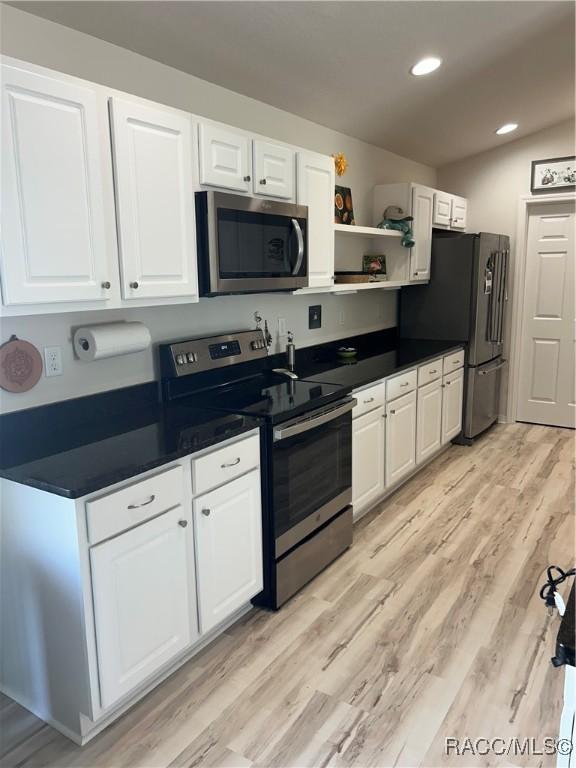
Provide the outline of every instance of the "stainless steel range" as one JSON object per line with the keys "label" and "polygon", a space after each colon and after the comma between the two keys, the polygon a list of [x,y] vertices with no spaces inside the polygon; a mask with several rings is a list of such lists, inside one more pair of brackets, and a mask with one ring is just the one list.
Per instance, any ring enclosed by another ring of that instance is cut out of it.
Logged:
{"label": "stainless steel range", "polygon": [[262,481],[264,549],[264,590],[253,602],[271,608],[278,608],[304,585],[345,550],[352,542],[351,473],[351,411],[356,401],[349,396],[349,388],[338,385],[283,376],[270,369],[266,344],[261,331],[257,330],[164,344],[160,349],[164,399],[193,398],[193,403],[215,410],[258,417],[261,423],[262,437]]}

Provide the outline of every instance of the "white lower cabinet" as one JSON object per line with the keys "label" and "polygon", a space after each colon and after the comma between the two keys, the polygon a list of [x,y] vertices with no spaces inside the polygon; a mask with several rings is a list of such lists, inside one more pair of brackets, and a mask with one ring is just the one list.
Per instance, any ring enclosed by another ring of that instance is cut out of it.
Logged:
{"label": "white lower cabinet", "polygon": [[260,480],[260,470],[253,470],[247,474],[195,499],[193,506],[200,626],[202,634],[219,624],[261,591],[263,584]]}
{"label": "white lower cabinet", "polygon": [[178,506],[124,533],[92,548],[90,556],[101,704],[103,709],[108,708],[170,662],[187,648],[197,637],[192,550],[192,520],[189,512]]}
{"label": "white lower cabinet", "polygon": [[352,431],[352,494],[353,514],[355,518],[383,494],[385,486],[385,464],[384,459],[385,437],[385,427],[384,408],[380,407],[364,415],[354,419]]}
{"label": "white lower cabinet", "polygon": [[425,461],[441,447],[442,427],[442,382],[438,380],[419,388],[417,404],[417,430],[416,453],[416,463],[419,464]]}
{"label": "white lower cabinet", "polygon": [[387,403],[386,450],[386,485],[391,486],[395,484],[414,469],[416,462],[416,417],[417,399],[416,392],[411,392],[406,395]]}
{"label": "white lower cabinet", "polygon": [[446,444],[460,433],[462,428],[463,397],[464,387],[464,371],[461,369],[443,377],[442,416],[442,444]]}

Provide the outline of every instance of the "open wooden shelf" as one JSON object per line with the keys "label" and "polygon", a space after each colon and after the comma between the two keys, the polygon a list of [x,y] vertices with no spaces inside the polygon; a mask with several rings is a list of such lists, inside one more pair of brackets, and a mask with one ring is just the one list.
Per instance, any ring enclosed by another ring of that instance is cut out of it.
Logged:
{"label": "open wooden shelf", "polygon": [[339,224],[333,224],[335,235],[344,234],[351,236],[356,236],[373,238],[382,237],[391,237],[398,238],[402,236],[402,232],[395,230],[390,230],[373,227],[351,225]]}

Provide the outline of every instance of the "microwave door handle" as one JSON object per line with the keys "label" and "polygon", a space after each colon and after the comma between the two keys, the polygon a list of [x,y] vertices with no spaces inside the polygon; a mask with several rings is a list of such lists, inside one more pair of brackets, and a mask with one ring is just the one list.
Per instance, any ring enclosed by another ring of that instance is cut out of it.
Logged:
{"label": "microwave door handle", "polygon": [[298,220],[292,217],[291,222],[293,227],[296,234],[297,241],[298,247],[297,257],[295,265],[292,271],[292,275],[296,276],[299,272],[302,265],[303,260],[304,256],[304,240],[302,231],[300,224]]}

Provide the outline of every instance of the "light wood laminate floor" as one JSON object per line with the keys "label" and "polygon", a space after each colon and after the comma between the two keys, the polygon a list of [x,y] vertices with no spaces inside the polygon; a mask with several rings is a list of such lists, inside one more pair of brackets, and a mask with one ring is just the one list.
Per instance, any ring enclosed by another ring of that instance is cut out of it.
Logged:
{"label": "light wood laminate floor", "polygon": [[254,610],[85,747],[81,749],[4,696],[0,701],[5,766],[398,766],[554,765],[553,756],[445,755],[445,738],[532,738],[557,737],[564,673],[550,665],[559,618],[548,614],[537,594],[547,565],[572,566],[574,541],[574,434],[568,430],[518,424],[498,426],[471,448],[453,446],[356,526],[354,546],[277,614]]}

